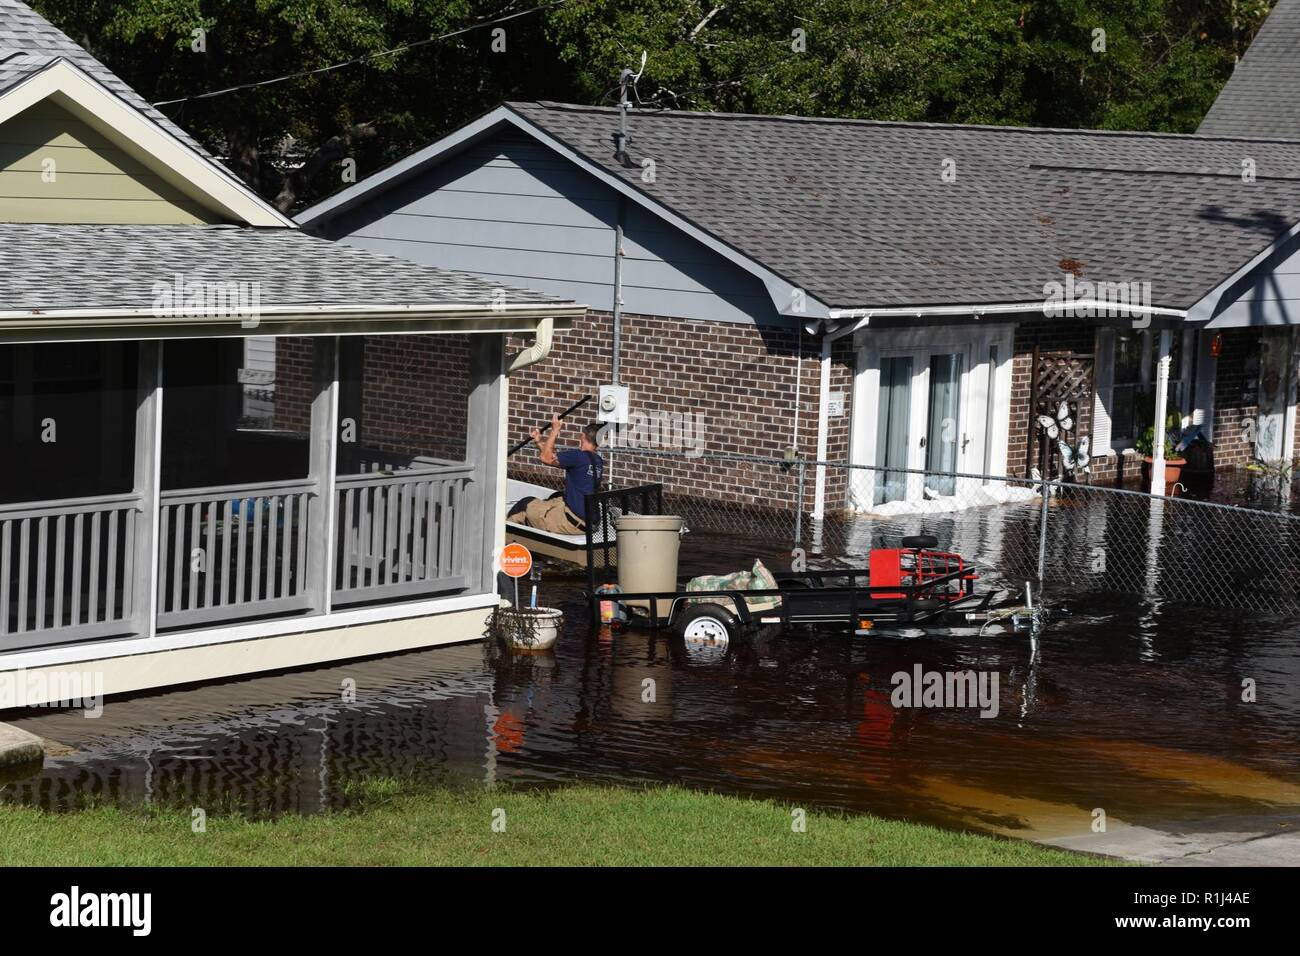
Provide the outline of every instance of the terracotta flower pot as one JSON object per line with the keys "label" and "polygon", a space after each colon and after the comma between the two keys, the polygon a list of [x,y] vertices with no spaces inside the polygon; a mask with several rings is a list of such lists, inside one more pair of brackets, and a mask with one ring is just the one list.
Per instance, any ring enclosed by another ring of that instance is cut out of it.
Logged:
{"label": "terracotta flower pot", "polygon": [[[1170,496],[1177,496],[1179,489],[1175,487],[1179,482],[1183,468],[1186,464],[1186,458],[1171,458],[1165,460],[1163,494]],[[1144,456],[1142,473],[1144,486],[1149,487],[1151,480],[1151,469],[1154,459],[1150,456]]]}

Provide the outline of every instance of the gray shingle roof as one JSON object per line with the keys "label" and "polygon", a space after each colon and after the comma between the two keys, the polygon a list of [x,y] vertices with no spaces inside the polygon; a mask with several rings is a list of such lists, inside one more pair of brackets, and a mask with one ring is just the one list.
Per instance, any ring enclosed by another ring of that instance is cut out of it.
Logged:
{"label": "gray shingle roof", "polygon": [[15,0],[0,0],[0,93],[46,66],[55,59],[64,58],[78,66],[110,90],[203,155],[208,155],[197,142],[146,101],[121,79],[83,48],[25,4]]}
{"label": "gray shingle roof", "polygon": [[1300,0],[1277,0],[1276,4],[1200,125],[1197,133],[1209,135],[1266,137],[1300,139]]}
{"label": "gray shingle roof", "polygon": [[[630,119],[632,169],[614,161],[611,135],[617,127],[617,110],[548,103],[510,103],[507,107],[591,162],[834,308],[1040,302],[1044,284],[1077,269],[1085,280],[1116,282],[1151,281],[1154,305],[1186,309],[1300,219],[1300,142],[1243,141],[1183,135],[963,126],[679,112],[633,113]],[[642,182],[640,161],[648,157],[656,163],[655,183]],[[945,160],[955,161],[956,182],[941,181]],[[1253,161],[1257,181],[1243,182],[1243,161]]]}
{"label": "gray shingle roof", "polygon": [[[154,304],[154,283],[172,284],[177,273],[188,282],[259,282],[261,307],[450,306],[490,309],[497,284],[471,275],[415,263],[315,238],[294,229],[175,225],[60,225],[0,223],[0,312],[67,309],[150,310]],[[500,300],[511,305],[572,305],[538,292],[507,288]]]}

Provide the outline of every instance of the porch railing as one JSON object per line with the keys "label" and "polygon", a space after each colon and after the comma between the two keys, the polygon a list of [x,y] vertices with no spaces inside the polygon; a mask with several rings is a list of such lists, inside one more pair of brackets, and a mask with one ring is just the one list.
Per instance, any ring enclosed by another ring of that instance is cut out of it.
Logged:
{"label": "porch railing", "polygon": [[158,619],[159,628],[193,625],[305,610],[313,607],[313,597],[307,579],[310,509],[317,506],[314,483],[305,479],[163,491],[160,497],[159,528]]}
{"label": "porch railing", "polygon": [[11,649],[108,636],[131,631],[131,583],[133,579],[134,536],[141,503],[137,494],[123,494],[0,506],[0,648]]}
{"label": "porch railing", "polygon": [[465,529],[461,518],[464,492],[474,473],[473,464],[416,464],[391,474],[365,472],[336,478],[336,548],[333,604],[337,605],[438,593],[465,587]]}

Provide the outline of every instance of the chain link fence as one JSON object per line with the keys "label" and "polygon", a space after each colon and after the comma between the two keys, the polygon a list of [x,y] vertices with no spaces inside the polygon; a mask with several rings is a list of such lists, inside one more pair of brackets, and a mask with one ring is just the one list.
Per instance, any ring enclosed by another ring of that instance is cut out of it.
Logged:
{"label": "chain link fence", "polygon": [[[863,562],[871,547],[896,546],[902,535],[925,533],[938,537],[939,546],[978,562],[994,585],[1017,587],[1030,580],[1050,596],[1104,592],[1140,595],[1195,606],[1283,614],[1300,611],[1300,515],[1185,498],[1160,497],[1120,488],[989,475],[901,470],[742,455],[680,453],[621,448],[607,453],[620,486],[659,482],[665,486],[665,509],[682,516],[693,533],[685,549],[712,551],[715,562],[731,558],[738,568],[756,555],[788,565],[799,548],[811,567]],[[812,513],[819,474],[827,507],[820,521]]]}

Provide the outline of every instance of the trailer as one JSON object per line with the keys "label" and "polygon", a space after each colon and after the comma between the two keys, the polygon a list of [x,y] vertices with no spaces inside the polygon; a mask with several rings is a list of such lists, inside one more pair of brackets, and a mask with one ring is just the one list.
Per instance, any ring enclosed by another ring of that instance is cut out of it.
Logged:
{"label": "trailer", "polygon": [[653,628],[673,628],[690,642],[723,643],[766,626],[838,631],[860,636],[915,636],[1029,632],[1039,618],[1027,582],[1020,596],[1004,590],[979,592],[980,568],[956,553],[940,550],[933,535],[903,536],[896,547],[872,548],[866,566],[775,572],[776,589],[688,591],[689,576],[680,576],[673,592],[635,592],[609,591],[616,565],[609,553],[616,545],[608,533],[619,514],[662,514],[662,486],[648,485],[588,495],[587,592],[593,622],[599,621],[602,602],[619,606],[629,621]]}

